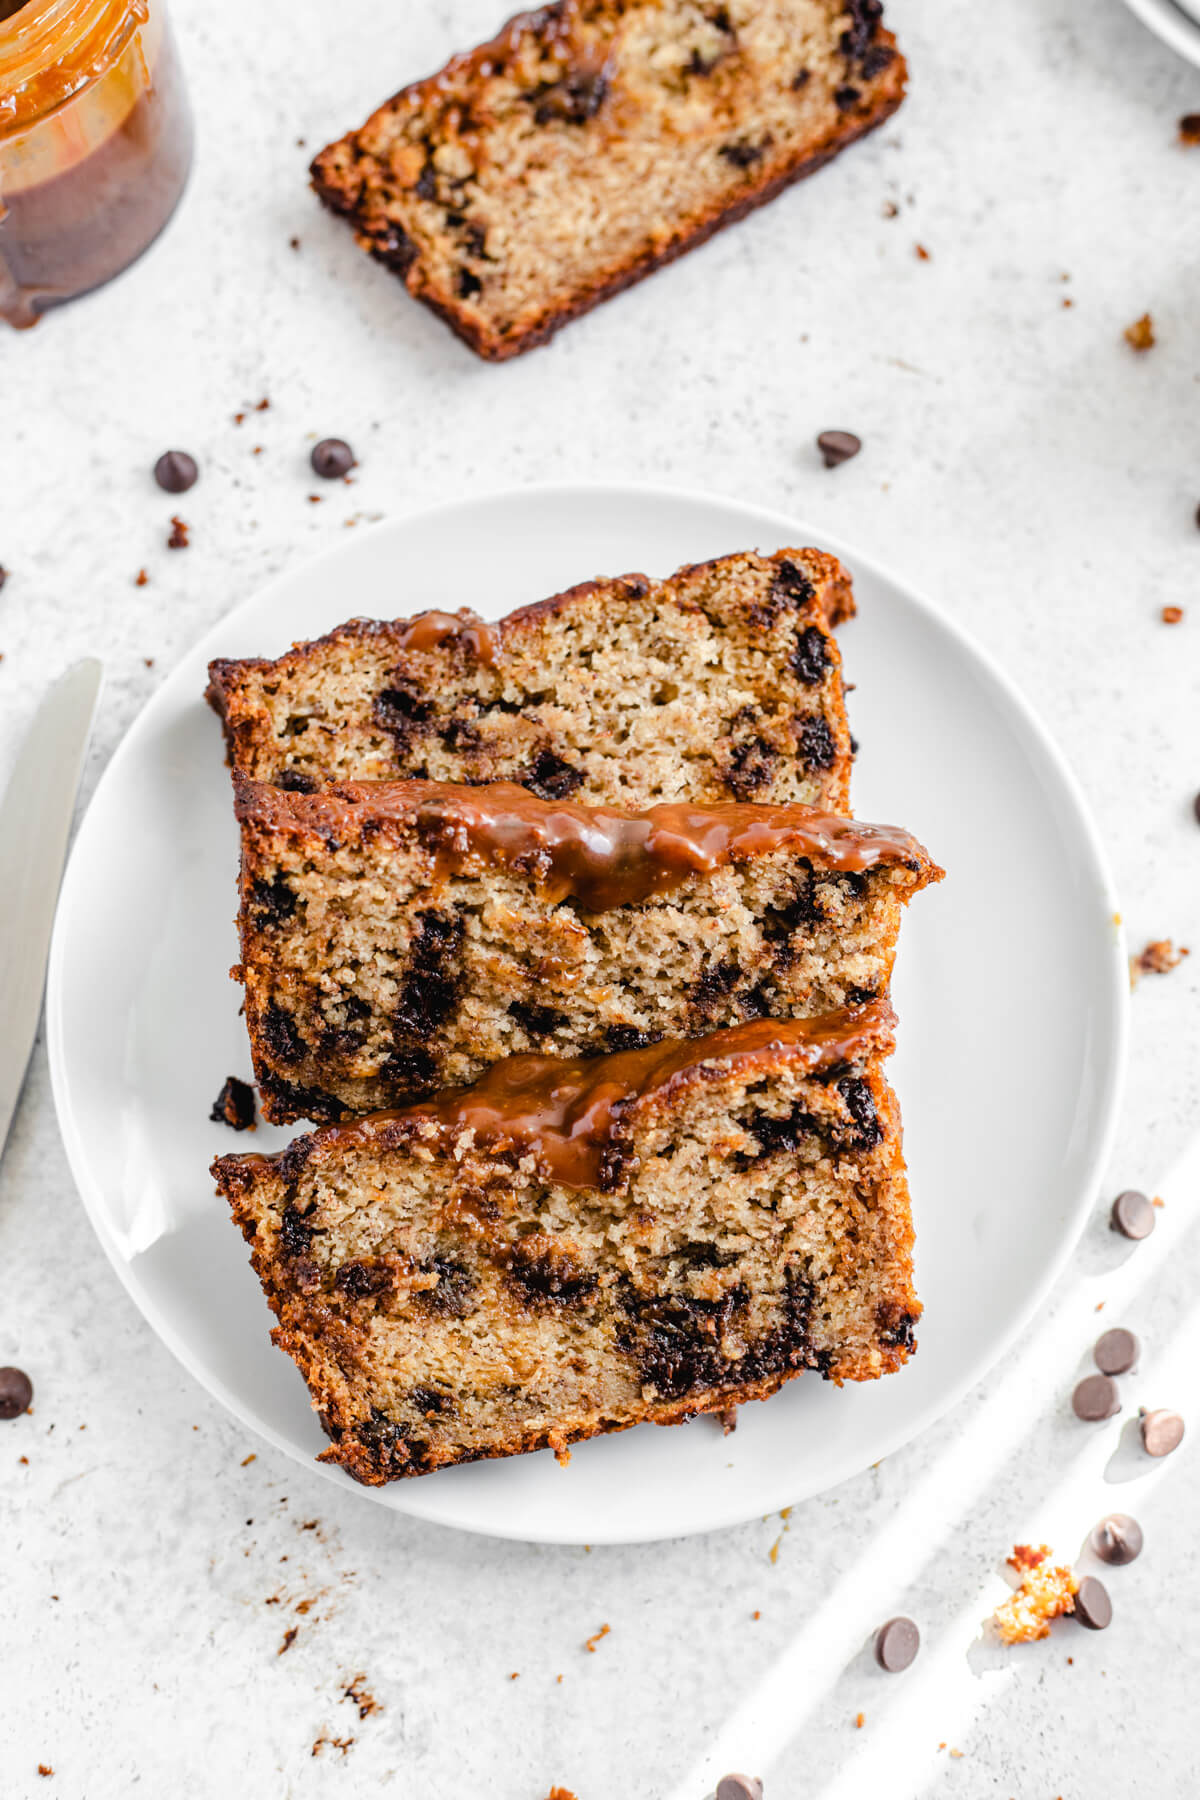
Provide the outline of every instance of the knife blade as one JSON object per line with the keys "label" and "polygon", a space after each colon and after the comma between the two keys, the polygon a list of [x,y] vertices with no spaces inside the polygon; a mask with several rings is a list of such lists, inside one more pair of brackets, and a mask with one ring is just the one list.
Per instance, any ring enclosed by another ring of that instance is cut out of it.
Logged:
{"label": "knife blade", "polygon": [[82,768],[103,679],[103,664],[91,657],[76,664],[62,676],[42,702],[12,770],[0,809],[0,1016],[0,1156],[4,1150],[34,1042],[41,1007],[52,924]]}

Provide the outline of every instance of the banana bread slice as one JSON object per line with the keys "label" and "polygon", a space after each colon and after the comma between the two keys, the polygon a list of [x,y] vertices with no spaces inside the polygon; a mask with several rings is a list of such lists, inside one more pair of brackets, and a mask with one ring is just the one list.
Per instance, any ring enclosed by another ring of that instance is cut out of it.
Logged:
{"label": "banana bread slice", "polygon": [[317,195],[352,223],[359,244],[390,268],[472,348],[488,360],[504,360],[548,339],[561,325],[702,241],[821,165],[888,117],[904,98],[905,66],[873,0],[561,0],[513,19],[495,40],[456,58],[435,76],[402,89],[361,127],[319,153],[311,170]]}
{"label": "banana bread slice", "polygon": [[813,1021],[747,1023],[698,1041],[673,1042],[587,1061],[521,1056],[497,1065],[477,1086],[299,1138],[279,1156],[225,1155],[212,1164],[277,1319],[274,1341],[297,1361],[332,1444],[323,1456],[372,1486],[460,1462],[554,1447],[644,1421],[663,1423],[763,1397],[806,1368],[835,1381],[872,1379],[901,1365],[913,1348],[912,1232],[897,1107],[879,1063],[892,1046],[891,1008],[881,1002]]}
{"label": "banana bread slice", "polygon": [[251,778],[309,793],[327,781],[418,777],[453,782],[514,780],[546,798],[638,807],[672,799],[793,801],[847,811],[851,750],[834,625],[854,612],[849,578],[836,559],[814,550],[782,550],[769,557],[744,552],[683,569],[662,583],[639,575],[589,582],[488,625],[468,613],[427,612],[407,621],[352,620],[320,640],[298,645],[276,660],[217,661],[210,665],[209,699],[224,721],[233,768]]}
{"label": "banana bread slice", "polygon": [[493,1062],[525,1050],[584,1056],[705,1032],[753,1017],[814,1015],[869,1001],[887,991],[903,903],[941,873],[911,834],[797,806],[666,804],[637,814],[547,801],[511,783],[472,787],[426,782],[338,784],[310,797],[239,779],[241,981],[264,1115],[275,1124],[368,1112],[475,1079]]}

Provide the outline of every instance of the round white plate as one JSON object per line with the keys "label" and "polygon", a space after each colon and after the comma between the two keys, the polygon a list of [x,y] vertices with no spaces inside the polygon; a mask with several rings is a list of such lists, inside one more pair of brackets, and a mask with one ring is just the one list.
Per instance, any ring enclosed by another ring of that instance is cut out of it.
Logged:
{"label": "round white plate", "polygon": [[1200,67],[1200,0],[1141,0],[1125,0],[1130,10],[1160,38],[1179,54]]}
{"label": "round white plate", "polygon": [[[311,1470],[324,1441],[299,1375],[268,1339],[270,1317],[245,1251],[206,1173],[213,1156],[248,1144],[207,1117],[226,1074],[251,1072],[236,987],[225,974],[238,955],[234,924],[237,839],[218,723],[202,702],[208,658],[274,653],[355,613],[386,617],[467,603],[491,617],[596,573],[669,572],[681,564],[744,548],[815,544],[841,555],[853,573],[861,615],[841,633],[860,757],[854,781],[858,814],[911,827],[949,871],[944,884],[916,898],[905,925],[893,996],[902,1022],[892,1073],[904,1107],[925,1314],[915,1361],[883,1382],[840,1390],[809,1376],[741,1412],[737,1432],[725,1438],[710,1418],[585,1443],[563,1468],[547,1453],[453,1470],[360,1493],[378,1504],[473,1531],[539,1541],[637,1541],[701,1531],[761,1515],[831,1487],[897,1448],[947,1410],[993,1364],[1042,1299],[1080,1232],[1109,1143],[1122,1065],[1128,977],[1105,861],[1074,779],[1026,705],[980,649],[918,596],[819,528],[717,498],[618,487],[535,489],[464,502],[378,528],[278,581],[228,616],[170,675],[114,755],[82,824],[63,887],[48,976],[48,1037],[55,1096],[71,1165],[96,1232],[137,1306],[185,1366],[242,1421]],[[255,1150],[279,1148],[290,1134],[259,1127]]]}

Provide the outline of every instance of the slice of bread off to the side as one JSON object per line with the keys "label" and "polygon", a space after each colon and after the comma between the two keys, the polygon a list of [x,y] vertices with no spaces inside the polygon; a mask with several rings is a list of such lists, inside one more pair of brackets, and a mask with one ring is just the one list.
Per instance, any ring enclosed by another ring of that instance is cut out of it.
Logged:
{"label": "slice of bread off to the side", "polygon": [[765,556],[743,552],[681,570],[663,582],[639,575],[591,581],[486,625],[468,613],[429,612],[391,621],[356,619],[273,660],[215,661],[207,697],[223,720],[233,769],[251,778],[310,793],[328,781],[416,778],[453,782],[515,781],[543,797],[636,808],[670,800],[790,801],[846,812],[852,755],[834,626],[854,613],[850,580],[836,559],[819,551],[787,549]]}
{"label": "slice of bread off to the side", "polygon": [[805,1369],[836,1381],[872,1379],[900,1367],[914,1347],[913,1238],[897,1108],[880,1063],[892,1046],[892,1013],[884,1002],[811,1021],[754,1021],[694,1042],[672,1042],[584,1062],[524,1056],[497,1065],[477,1086],[299,1138],[278,1157],[226,1155],[213,1164],[278,1322],[274,1338],[302,1370],[331,1445],[323,1456],[371,1485],[457,1463],[553,1447],[647,1421],[663,1424],[766,1396]]}
{"label": "slice of bread off to the side", "polygon": [[811,1016],[870,1002],[888,989],[903,904],[942,873],[911,834],[797,806],[669,804],[636,814],[545,800],[509,783],[470,787],[424,782],[337,784],[309,797],[237,778],[237,812],[241,827],[240,928],[245,1011],[264,1114],[271,1122],[324,1121],[403,1104],[435,1089],[471,1082],[505,1056],[531,1051],[584,1057],[707,1032],[755,1017]]}
{"label": "slice of bread off to the side", "polygon": [[906,68],[873,0],[560,0],[512,19],[496,39],[454,59],[437,75],[406,87],[351,134],[323,149],[312,165],[313,186],[324,202],[351,221],[359,244],[396,273],[481,356],[499,361],[545,341],[563,324],[689,249],[817,168],[888,117],[903,99]]}

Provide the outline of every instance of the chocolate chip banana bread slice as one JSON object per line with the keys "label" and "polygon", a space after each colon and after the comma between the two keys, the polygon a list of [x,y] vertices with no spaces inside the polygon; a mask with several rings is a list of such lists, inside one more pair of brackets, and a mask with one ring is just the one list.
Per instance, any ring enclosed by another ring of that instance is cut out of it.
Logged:
{"label": "chocolate chip banana bread slice", "polygon": [[312,797],[238,779],[236,800],[242,840],[239,977],[264,1113],[275,1124],[368,1112],[474,1079],[507,1055],[536,1050],[583,1056],[706,1032],[753,1017],[819,1014],[871,1000],[887,991],[904,902],[941,873],[911,834],[797,806],[668,803],[637,814],[546,800],[510,783],[471,787],[425,782],[337,784]]}
{"label": "chocolate chip banana bread slice", "polygon": [[849,578],[836,559],[814,550],[788,550],[767,556],[744,552],[683,569],[665,582],[638,576],[592,581],[487,625],[473,615],[430,612],[395,621],[352,620],[320,640],[298,645],[277,660],[217,661],[210,666],[209,700],[223,718],[233,767],[243,775],[303,792],[331,781],[414,777],[456,782],[511,780],[546,798],[635,807],[671,800],[793,801],[846,811],[851,755],[834,625],[854,612]]}
{"label": "chocolate chip banana bread slice", "polygon": [[226,1155],[213,1164],[278,1322],[274,1340],[299,1364],[332,1445],[323,1456],[372,1486],[451,1464],[554,1447],[645,1421],[663,1424],[764,1396],[807,1368],[835,1381],[871,1379],[901,1366],[913,1348],[912,1231],[896,1104],[880,1066],[892,1043],[892,1013],[885,1002],[812,1021],[756,1021],[705,1037],[583,1061],[522,1056],[498,1065],[476,1086],[300,1138],[278,1157]]}
{"label": "chocolate chip banana bread slice", "polygon": [[564,323],[694,246],[817,168],[888,117],[904,98],[905,66],[873,0],[561,0],[513,19],[495,40],[454,59],[435,76],[405,88],[355,131],[321,151],[312,165],[313,186],[326,204],[349,219],[361,246],[402,278],[410,293],[433,309],[482,357],[500,361],[545,341]]}

